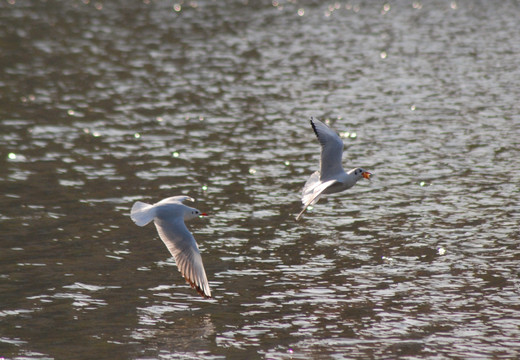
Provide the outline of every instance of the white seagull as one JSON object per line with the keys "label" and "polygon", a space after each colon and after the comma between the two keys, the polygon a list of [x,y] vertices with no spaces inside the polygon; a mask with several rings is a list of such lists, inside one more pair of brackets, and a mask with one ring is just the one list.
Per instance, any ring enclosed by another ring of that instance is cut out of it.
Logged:
{"label": "white seagull", "polygon": [[153,220],[159,235],[171,254],[175,259],[178,269],[186,280],[199,294],[205,298],[211,298],[211,293],[200,253],[196,242],[193,236],[185,225],[184,221],[208,215],[196,209],[186,206],[182,202],[186,200],[194,201],[194,199],[188,196],[174,196],[162,200],[152,205],[138,201],[133,204],[131,211],[131,219],[139,226],[145,226]]}
{"label": "white seagull", "polygon": [[299,220],[309,205],[315,204],[323,194],[329,194],[343,191],[352,187],[362,177],[369,180],[372,174],[361,168],[355,168],[345,172],[342,166],[343,141],[336,132],[320,121],[311,117],[310,123],[321,145],[321,150],[320,169],[311,175],[304,186],[302,192],[302,202],[304,206],[302,210],[295,219]]}

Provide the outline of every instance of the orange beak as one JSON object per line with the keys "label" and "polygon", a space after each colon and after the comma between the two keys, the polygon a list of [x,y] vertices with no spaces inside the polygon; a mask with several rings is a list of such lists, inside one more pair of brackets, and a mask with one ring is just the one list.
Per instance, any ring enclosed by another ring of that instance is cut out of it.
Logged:
{"label": "orange beak", "polygon": [[366,171],[362,173],[362,175],[365,179],[370,180],[370,177],[373,175],[369,172],[366,172]]}

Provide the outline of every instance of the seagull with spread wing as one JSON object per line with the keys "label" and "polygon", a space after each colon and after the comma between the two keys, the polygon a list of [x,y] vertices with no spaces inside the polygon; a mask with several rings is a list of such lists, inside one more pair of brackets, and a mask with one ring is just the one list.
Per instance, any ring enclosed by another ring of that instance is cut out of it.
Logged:
{"label": "seagull with spread wing", "polygon": [[314,172],[307,181],[302,191],[302,198],[303,208],[296,218],[298,221],[309,206],[315,204],[323,194],[328,194],[340,192],[350,188],[355,185],[359,179],[364,178],[369,180],[372,175],[371,173],[361,168],[355,168],[345,172],[342,165],[342,156],[344,144],[340,137],[336,132],[320,121],[311,117],[310,123],[321,145],[321,149],[320,170]]}
{"label": "seagull with spread wing", "polygon": [[194,199],[188,196],[174,196],[162,200],[153,205],[138,201],[132,206],[130,218],[139,226],[144,226],[153,221],[161,239],[175,259],[176,264],[182,275],[191,286],[204,298],[211,298],[211,293],[200,253],[196,242],[192,234],[185,225],[184,221],[208,215],[185,205],[182,202],[187,200],[194,201]]}

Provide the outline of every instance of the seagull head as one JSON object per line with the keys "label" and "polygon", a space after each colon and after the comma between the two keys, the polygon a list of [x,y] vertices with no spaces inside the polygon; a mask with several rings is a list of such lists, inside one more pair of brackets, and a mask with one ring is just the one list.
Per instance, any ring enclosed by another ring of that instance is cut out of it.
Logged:
{"label": "seagull head", "polygon": [[186,207],[185,211],[184,212],[184,219],[185,221],[200,217],[209,216],[205,213],[201,212],[197,209],[189,207]]}
{"label": "seagull head", "polygon": [[362,168],[356,168],[352,170],[349,173],[353,174],[356,178],[356,180],[360,179],[362,177],[368,180],[370,180],[371,176],[373,176],[373,174],[367,171]]}

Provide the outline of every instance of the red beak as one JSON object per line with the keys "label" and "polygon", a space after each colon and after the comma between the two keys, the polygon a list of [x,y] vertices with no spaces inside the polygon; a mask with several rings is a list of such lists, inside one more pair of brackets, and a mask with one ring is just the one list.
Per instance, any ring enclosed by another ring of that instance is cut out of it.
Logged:
{"label": "red beak", "polygon": [[366,171],[362,173],[362,175],[365,179],[370,180],[370,177],[373,175],[369,172],[366,172]]}
{"label": "red beak", "polygon": [[206,213],[201,213],[200,216],[208,216],[208,214]]}

